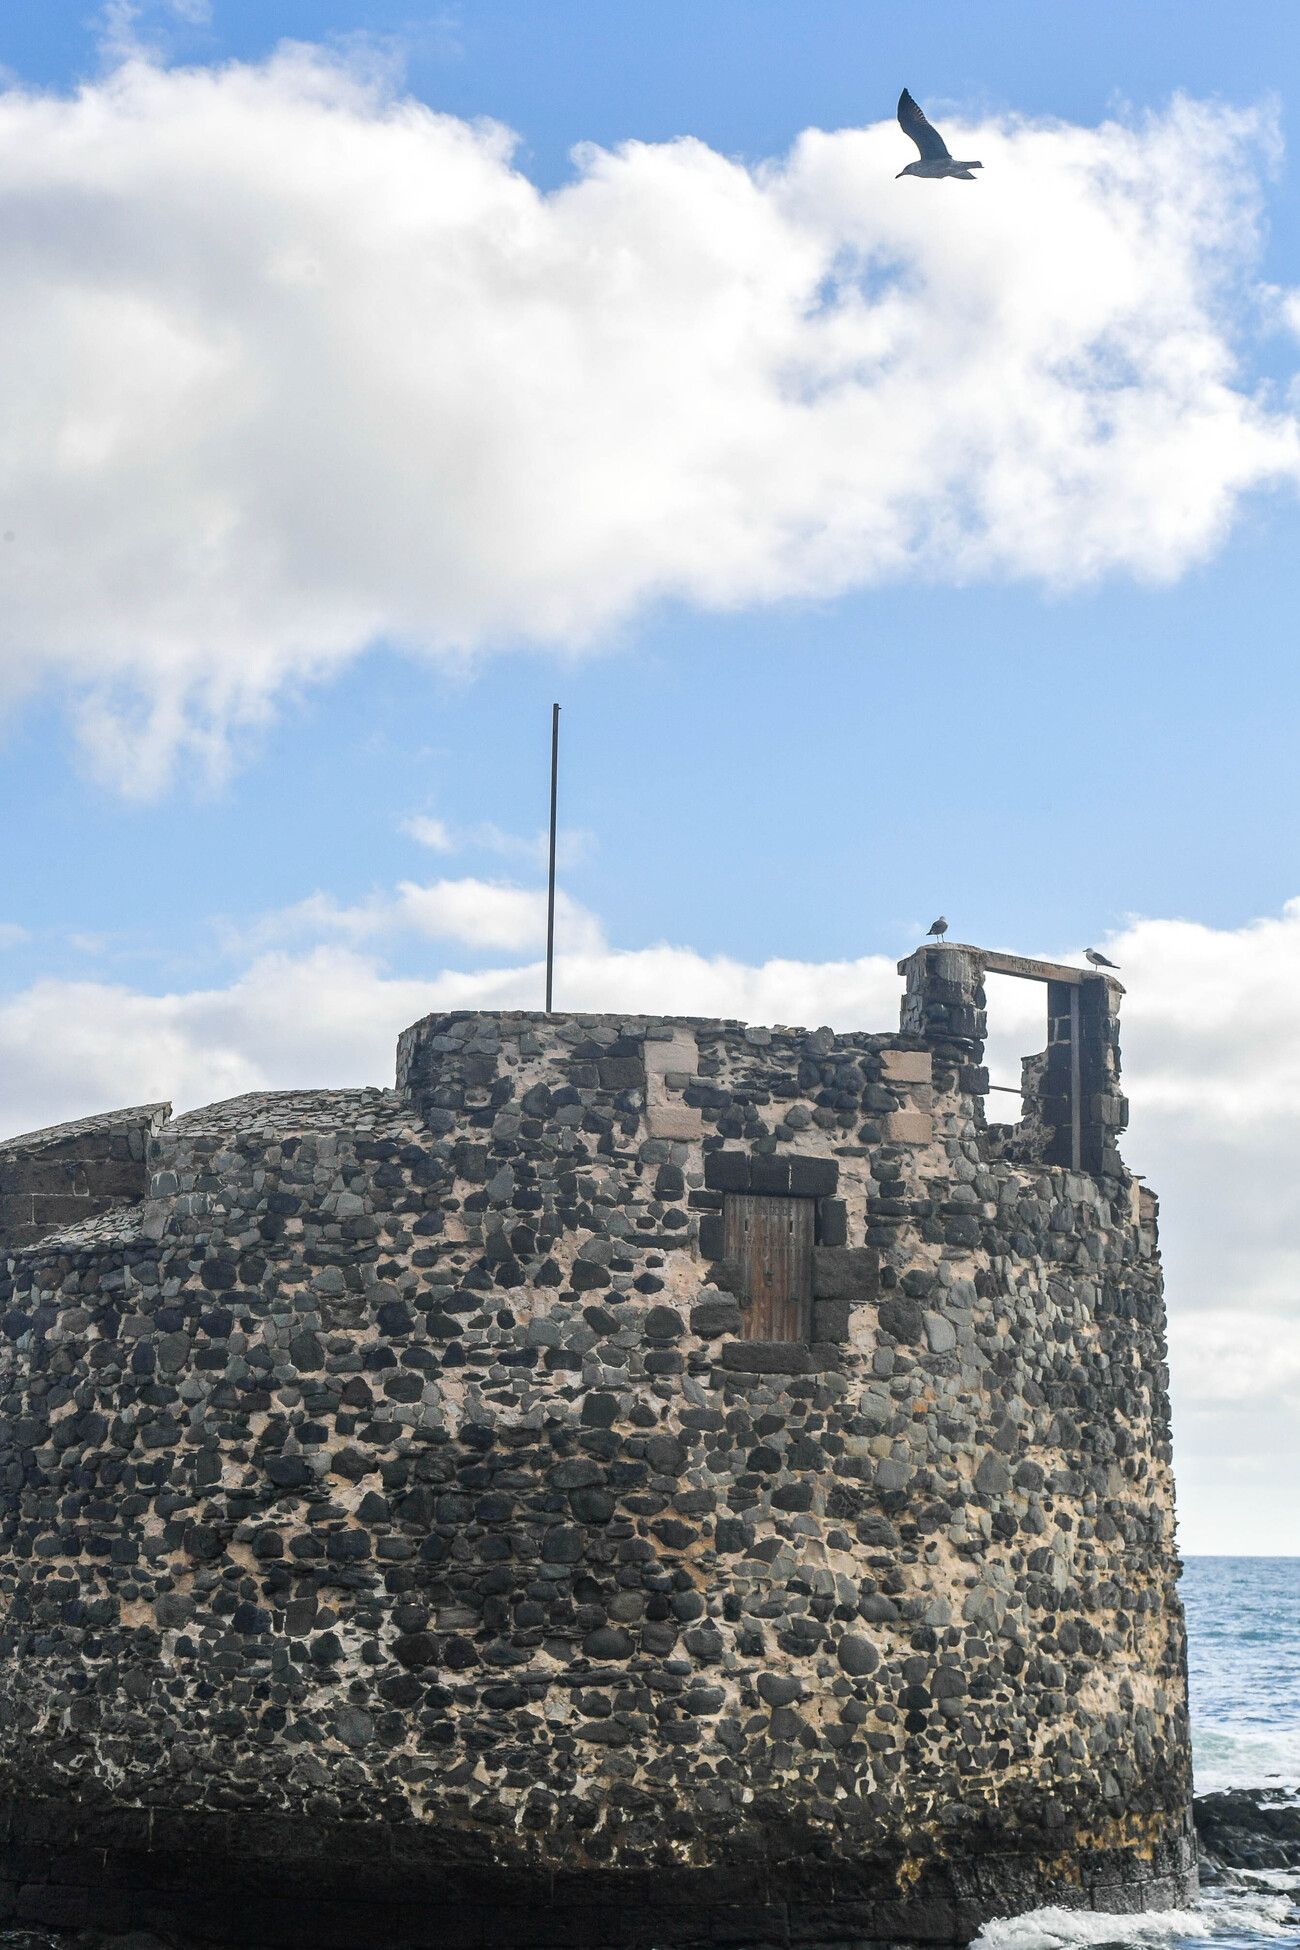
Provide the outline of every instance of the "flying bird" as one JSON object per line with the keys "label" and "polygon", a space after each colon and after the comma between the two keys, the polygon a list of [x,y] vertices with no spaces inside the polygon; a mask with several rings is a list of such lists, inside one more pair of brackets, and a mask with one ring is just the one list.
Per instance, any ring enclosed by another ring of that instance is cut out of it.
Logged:
{"label": "flying bird", "polygon": [[1117,969],[1119,966],[1089,946],[1085,951],[1085,957],[1093,967]]}
{"label": "flying bird", "polygon": [[961,180],[976,180],[971,172],[983,167],[980,161],[963,161],[953,159],[943,139],[930,123],[905,87],[898,101],[897,115],[900,126],[918,148],[919,160],[911,163],[898,173],[899,177],[909,175],[927,178],[953,178]]}
{"label": "flying bird", "polygon": [[927,936],[932,936],[941,939],[946,933],[949,926],[945,916],[940,915],[931,925],[927,932]]}

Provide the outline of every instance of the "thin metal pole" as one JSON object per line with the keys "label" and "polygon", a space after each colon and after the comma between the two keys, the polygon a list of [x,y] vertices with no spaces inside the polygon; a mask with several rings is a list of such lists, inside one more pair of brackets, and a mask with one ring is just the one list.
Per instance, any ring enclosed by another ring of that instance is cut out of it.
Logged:
{"label": "thin metal pole", "polygon": [[547,1014],[552,1013],[553,987],[554,930],[556,862],[558,755],[560,705],[554,703],[552,720],[548,895],[545,994],[545,1009]]}

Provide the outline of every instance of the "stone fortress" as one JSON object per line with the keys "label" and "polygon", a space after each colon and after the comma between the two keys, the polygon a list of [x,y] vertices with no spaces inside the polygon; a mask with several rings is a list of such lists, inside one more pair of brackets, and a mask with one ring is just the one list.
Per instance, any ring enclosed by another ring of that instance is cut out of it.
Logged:
{"label": "stone fortress", "polygon": [[[429,1016],[401,1036],[396,1088],[251,1095],[173,1119],[156,1104],[0,1145],[0,1922],[157,1931],[185,1941],[276,1946],[754,1946],[967,1941],[987,1918],[1053,1902],[1117,1911],[1179,1905],[1194,1887],[1189,1744],[1155,1202],[1121,1162],[1117,981],[944,943],[908,958],[900,1034],[839,1034],[697,1019],[518,1013]],[[1045,983],[1048,1046],[1025,1064],[1026,1117],[1014,1128],[987,1124],[983,1113],[986,968]]]}

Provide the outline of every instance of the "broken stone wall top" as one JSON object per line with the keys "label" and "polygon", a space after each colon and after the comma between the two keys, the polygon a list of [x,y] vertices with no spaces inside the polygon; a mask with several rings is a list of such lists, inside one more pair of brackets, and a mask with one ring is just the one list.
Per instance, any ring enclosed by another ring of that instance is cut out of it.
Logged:
{"label": "broken stone wall top", "polygon": [[170,1115],[170,1103],[156,1103],[111,1111],[12,1137],[0,1144],[0,1253],[38,1240],[62,1228],[140,1201],[148,1188],[150,1141]]}

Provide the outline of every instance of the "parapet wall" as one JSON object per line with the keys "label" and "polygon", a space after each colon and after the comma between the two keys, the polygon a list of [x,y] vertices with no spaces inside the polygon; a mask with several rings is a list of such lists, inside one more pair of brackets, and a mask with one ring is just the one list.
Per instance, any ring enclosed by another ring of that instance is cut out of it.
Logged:
{"label": "parapet wall", "polygon": [[[0,1915],[160,1928],[217,1942],[647,1944],[965,1940],[989,1916],[1051,1900],[1114,1909],[1176,1905],[1191,1886],[1190,1774],[1155,1210],[1110,1150],[1105,1173],[1014,1160],[987,1134],[980,1103],[981,973],[927,953],[896,1037],[682,1019],[462,1014],[425,1019],[402,1036],[397,1090],[248,1097],[176,1120],[157,1133],[146,1203],[11,1256],[3,1285],[0,1783],[8,1807]],[[755,1339],[753,1282],[736,1256],[735,1199],[794,1204],[808,1236],[809,1296],[800,1335]]]}
{"label": "parapet wall", "polygon": [[0,1143],[0,1252],[31,1244],[53,1232],[124,1205],[138,1203],[148,1190],[148,1142],[170,1115],[171,1104],[161,1103],[120,1110],[47,1128]]}

